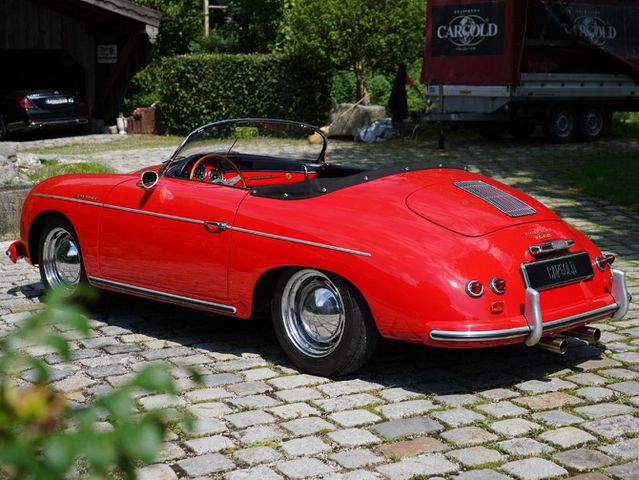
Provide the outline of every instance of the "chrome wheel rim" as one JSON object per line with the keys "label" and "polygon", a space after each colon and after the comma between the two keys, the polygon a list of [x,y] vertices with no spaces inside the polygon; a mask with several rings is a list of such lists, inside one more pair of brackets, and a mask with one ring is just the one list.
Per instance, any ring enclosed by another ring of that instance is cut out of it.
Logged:
{"label": "chrome wheel rim", "polygon": [[44,240],[42,256],[41,260],[46,280],[51,287],[61,287],[69,291],[73,291],[80,282],[81,272],[81,259],[79,249],[76,241],[72,234],[62,227],[56,227],[49,231]]}
{"label": "chrome wheel rim", "polygon": [[310,357],[319,358],[327,356],[338,346],[343,334],[345,321],[345,311],[343,301],[338,289],[327,276],[316,270],[305,269],[297,272],[291,276],[284,288],[281,301],[281,313],[286,333],[288,337],[299,351]]}
{"label": "chrome wheel rim", "polygon": [[566,113],[561,113],[557,115],[555,121],[555,125],[558,136],[562,138],[566,138],[570,136],[574,129],[574,119],[570,114]]}

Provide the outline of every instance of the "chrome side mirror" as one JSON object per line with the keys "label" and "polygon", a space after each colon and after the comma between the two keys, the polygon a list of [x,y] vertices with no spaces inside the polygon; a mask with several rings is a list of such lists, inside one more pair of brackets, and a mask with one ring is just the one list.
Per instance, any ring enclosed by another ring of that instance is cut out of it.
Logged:
{"label": "chrome side mirror", "polygon": [[136,185],[146,190],[150,190],[154,188],[158,182],[159,176],[157,172],[153,170],[147,170],[142,173],[140,179]]}

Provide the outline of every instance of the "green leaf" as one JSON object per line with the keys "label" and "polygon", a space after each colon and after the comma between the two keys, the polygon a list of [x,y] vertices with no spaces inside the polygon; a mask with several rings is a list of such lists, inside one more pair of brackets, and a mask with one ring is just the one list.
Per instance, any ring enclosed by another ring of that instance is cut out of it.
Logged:
{"label": "green leaf", "polygon": [[43,335],[41,339],[42,344],[54,348],[57,354],[61,356],[64,361],[69,361],[71,356],[70,353],[70,347],[68,341],[63,337],[59,335],[53,334]]}
{"label": "green leaf", "polygon": [[134,410],[135,404],[130,392],[128,388],[120,388],[109,393],[98,399],[98,403],[104,406],[115,420],[119,420],[128,419]]}
{"label": "green leaf", "polygon": [[141,423],[134,425],[127,425],[120,429],[119,432],[123,447],[125,451],[132,459],[147,462],[152,462],[157,454],[161,446],[163,434],[163,428],[161,424],[154,419],[146,417]]}
{"label": "green leaf", "polygon": [[62,474],[66,473],[72,466],[76,458],[78,451],[78,441],[72,436],[59,434],[48,438],[44,448],[44,454],[49,466]]}
{"label": "green leaf", "polygon": [[175,393],[175,388],[173,379],[170,375],[165,367],[161,365],[151,365],[146,367],[137,374],[130,384],[130,385],[154,392]]}

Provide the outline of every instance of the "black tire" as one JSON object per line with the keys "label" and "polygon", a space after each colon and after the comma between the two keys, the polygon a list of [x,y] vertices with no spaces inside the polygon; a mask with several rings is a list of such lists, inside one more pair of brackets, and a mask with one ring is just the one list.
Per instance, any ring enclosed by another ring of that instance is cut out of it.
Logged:
{"label": "black tire", "polygon": [[509,132],[515,139],[520,140],[524,140],[529,138],[535,130],[536,126],[534,123],[526,122],[517,122],[519,123],[514,123],[507,128]]}
{"label": "black tire", "polygon": [[577,121],[574,109],[567,105],[560,105],[550,108],[547,113],[544,123],[544,133],[547,139],[553,143],[561,144],[573,141],[577,133]]}
{"label": "black tire", "polygon": [[481,136],[487,139],[492,140],[497,140],[501,138],[505,133],[507,129],[507,125],[505,123],[495,122],[485,122],[481,123],[477,126],[477,130]]}
{"label": "black tire", "polygon": [[604,133],[607,127],[608,121],[608,117],[606,109],[593,105],[582,108],[579,117],[579,135],[581,139],[588,141],[593,141],[599,139]]}
{"label": "black tire", "polygon": [[38,244],[38,258],[41,280],[47,290],[58,288],[65,290],[71,296],[77,294],[80,286],[87,284],[87,279],[78,238],[74,228],[70,222],[63,218],[52,218],[46,222],[42,229]]}
{"label": "black tire", "polygon": [[344,375],[360,368],[372,356],[379,339],[379,335],[367,305],[361,294],[349,283],[339,276],[313,269],[289,269],[278,279],[271,305],[273,324],[278,341],[288,357],[296,366],[305,371],[322,376],[333,377]]}
{"label": "black tire", "polygon": [[6,125],[2,117],[0,115],[0,141],[4,141],[8,139],[9,137],[9,133],[7,129]]}

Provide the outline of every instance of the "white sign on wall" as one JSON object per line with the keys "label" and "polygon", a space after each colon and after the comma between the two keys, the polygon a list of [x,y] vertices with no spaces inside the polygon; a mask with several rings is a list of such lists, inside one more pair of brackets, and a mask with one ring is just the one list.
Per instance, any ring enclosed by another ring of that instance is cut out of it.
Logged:
{"label": "white sign on wall", "polygon": [[97,63],[102,64],[113,64],[117,63],[117,44],[106,44],[102,45],[97,45]]}

